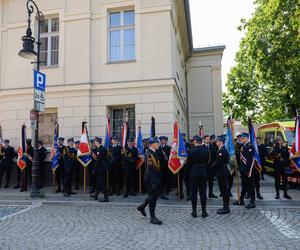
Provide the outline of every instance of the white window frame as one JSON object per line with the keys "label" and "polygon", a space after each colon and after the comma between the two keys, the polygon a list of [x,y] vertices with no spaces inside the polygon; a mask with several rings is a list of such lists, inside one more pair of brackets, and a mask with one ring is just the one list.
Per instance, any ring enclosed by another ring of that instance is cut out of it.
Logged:
{"label": "white window frame", "polygon": [[[47,60],[45,63],[45,65],[40,66],[43,67],[58,67],[59,65],[59,51],[60,45],[59,43],[60,39],[59,35],[60,25],[59,23],[59,27],[58,31],[54,32],[52,32],[51,26],[52,24],[52,19],[57,18],[59,22],[59,16],[48,16],[44,19],[47,20],[48,24],[48,31],[47,33],[40,33],[40,38],[47,38],[48,43],[47,46]],[[58,36],[58,59],[57,64],[51,64],[51,51],[52,39],[50,38],[57,36]],[[51,32],[49,32],[50,31],[51,29]]]}
{"label": "white window frame", "polygon": [[[135,10],[131,8],[127,9],[117,10],[110,10],[108,13],[108,62],[111,63],[127,62],[131,62],[136,60],[136,23]],[[125,52],[124,35],[124,31],[126,30],[130,30],[133,29],[134,31],[134,58],[132,59],[125,59],[124,56]],[[110,35],[111,31],[120,31],[120,60],[111,60],[111,46]],[[133,11],[134,13],[134,24],[132,25],[124,25],[124,12],[128,12],[126,11]],[[110,14],[112,14],[113,13],[120,13],[120,26],[111,27],[110,18]]]}

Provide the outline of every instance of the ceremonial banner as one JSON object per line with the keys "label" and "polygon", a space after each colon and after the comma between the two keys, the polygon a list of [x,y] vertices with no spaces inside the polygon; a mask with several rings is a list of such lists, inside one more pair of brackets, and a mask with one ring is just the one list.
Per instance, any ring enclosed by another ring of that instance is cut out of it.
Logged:
{"label": "ceremonial banner", "polygon": [[202,125],[200,123],[199,130],[199,136],[203,138],[204,136],[204,130]]}
{"label": "ceremonial banner", "polygon": [[54,138],[51,152],[52,154],[52,159],[51,166],[53,173],[58,168],[59,164],[59,158],[60,152],[58,146],[58,136],[59,126],[57,123],[56,126],[54,130]]}
{"label": "ceremonial banner", "polygon": [[293,170],[289,172],[293,173],[291,172],[300,172],[300,116],[298,115],[297,115],[295,123],[295,141],[293,144],[293,145],[290,156],[291,160],[291,170]]}
{"label": "ceremonial banner", "polygon": [[17,164],[20,169],[23,170],[26,168],[26,162],[28,159],[26,152],[26,126],[24,125],[22,125],[21,132],[21,141],[20,145],[18,149],[18,153]]}
{"label": "ceremonial banner", "polygon": [[233,174],[236,168],[236,161],[235,148],[234,139],[233,134],[234,136],[234,130],[233,121],[231,117],[227,120],[226,138],[225,145],[230,157],[229,164],[228,168],[231,173],[232,174]]}
{"label": "ceremonial banner", "polygon": [[107,118],[106,125],[106,132],[104,146],[108,151],[111,143],[111,133],[110,124],[110,120],[111,119]]}
{"label": "ceremonial banner", "polygon": [[129,130],[128,126],[128,122],[124,122],[123,124],[122,131],[122,145],[123,149],[126,145],[126,144],[128,137],[128,130]]}
{"label": "ceremonial banner", "polygon": [[182,168],[186,161],[187,157],[187,152],[182,135],[181,135],[178,124],[179,123],[175,122],[174,127],[174,133],[173,140],[171,148],[170,156],[168,164],[169,169],[170,169],[173,174],[177,174],[181,168]]}
{"label": "ceremonial banner", "polygon": [[260,173],[262,170],[262,166],[259,154],[258,147],[256,141],[256,135],[255,130],[250,117],[248,119],[248,123],[249,133],[250,141],[254,148],[254,156],[251,168],[249,173],[249,177],[251,176],[253,167],[255,167]]}
{"label": "ceremonial banner", "polygon": [[78,161],[82,164],[83,167],[87,167],[91,162],[92,161],[91,150],[90,142],[88,136],[88,132],[86,124],[86,122],[82,122],[82,132],[80,140],[80,144],[78,149],[77,152],[77,157]]}
{"label": "ceremonial banner", "polygon": [[136,145],[138,153],[138,160],[136,162],[136,169],[139,169],[142,165],[144,162],[144,148],[142,138],[141,126],[138,126],[138,129],[136,139],[137,137],[136,141]]}
{"label": "ceremonial banner", "polygon": [[155,125],[155,118],[153,117],[152,116],[151,121],[150,134],[150,138],[154,138],[156,136]]}

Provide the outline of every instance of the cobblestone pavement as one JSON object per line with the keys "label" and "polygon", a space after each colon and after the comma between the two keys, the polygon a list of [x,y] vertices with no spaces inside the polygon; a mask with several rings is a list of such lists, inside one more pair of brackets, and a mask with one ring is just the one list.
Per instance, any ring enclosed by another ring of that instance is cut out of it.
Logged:
{"label": "cobblestone pavement", "polygon": [[0,189],[0,249],[26,250],[39,249],[139,249],[227,249],[300,249],[300,190],[293,190],[289,191],[293,197],[292,201],[282,199],[278,201],[274,201],[274,191],[272,186],[267,184],[262,186],[263,201],[257,201],[257,208],[250,210],[240,207],[231,207],[231,215],[216,215],[216,209],[221,205],[221,199],[214,200],[208,199],[208,217],[204,219],[191,217],[190,203],[184,200],[177,201],[173,191],[170,202],[159,200],[157,210],[157,217],[163,220],[163,226],[149,224],[149,217],[143,217],[136,211],[136,206],[145,196],[141,195],[127,199],[120,197],[112,196],[109,203],[103,204],[90,200],[86,194],[80,193],[69,199],[63,198],[61,194],[51,194],[51,190],[46,190],[46,199],[32,200],[28,198],[28,194],[23,194],[11,189]]}

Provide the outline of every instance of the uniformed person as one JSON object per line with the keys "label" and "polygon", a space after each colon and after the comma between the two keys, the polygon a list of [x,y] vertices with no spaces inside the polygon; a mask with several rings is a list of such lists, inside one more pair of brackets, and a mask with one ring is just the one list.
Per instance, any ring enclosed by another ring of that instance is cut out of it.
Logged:
{"label": "uniformed person", "polygon": [[280,187],[280,176],[282,179],[284,194],[284,198],[289,199],[291,199],[291,197],[287,192],[287,175],[285,171],[287,167],[288,167],[290,163],[290,158],[289,160],[290,155],[287,143],[280,138],[278,138],[272,150],[271,155],[272,155],[274,159],[275,179],[275,186],[276,194],[275,199],[279,199],[280,197],[279,191]]}
{"label": "uniformed person", "polygon": [[217,213],[220,214],[225,214],[230,213],[229,204],[229,182],[228,176],[231,175],[231,174],[228,168],[229,158],[229,154],[227,150],[224,145],[225,139],[221,137],[217,137],[216,142],[218,149],[217,153],[216,160],[213,166],[214,170],[215,170],[218,181],[219,188],[222,195],[223,201],[223,208],[219,209],[218,209]]}
{"label": "uniformed person", "polygon": [[163,222],[156,218],[155,213],[156,204],[159,197],[161,193],[161,170],[159,158],[157,154],[157,151],[159,147],[159,140],[156,138],[150,138],[149,141],[149,147],[145,154],[145,165],[146,169],[145,178],[145,182],[148,188],[148,193],[149,195],[147,199],[137,208],[140,213],[144,216],[146,216],[145,208],[149,204],[150,219],[150,223],[159,225]]}
{"label": "uniformed person", "polygon": [[213,192],[213,185],[215,173],[214,170],[213,165],[216,159],[217,147],[213,141],[211,144],[210,137],[211,136],[206,135],[203,137],[204,143],[204,147],[205,145],[208,149],[210,153],[210,161],[208,165],[208,183],[209,193],[208,197],[211,198],[218,198]]}
{"label": "uniformed person", "polygon": [[122,166],[121,162],[122,158],[121,155],[122,149],[120,145],[118,144],[118,140],[116,136],[113,136],[111,141],[112,143],[109,150],[110,151],[109,155],[111,156],[109,157],[110,163],[110,175],[111,191],[109,195],[111,195],[115,194],[118,196],[120,195],[121,183],[121,176]]}
{"label": "uniformed person", "polygon": [[77,159],[77,152],[74,146],[74,139],[72,138],[70,138],[66,141],[68,142],[68,146],[64,148],[63,154],[64,164],[64,196],[66,197],[70,197],[71,194],[76,194],[72,192],[72,186],[71,188],[72,182],[72,172],[74,168],[75,162]]}
{"label": "uniformed person", "polygon": [[[75,178],[75,190],[79,190],[80,177],[81,173],[82,165],[78,160],[78,159],[77,157],[74,163],[74,167],[73,171]],[[75,146],[77,152],[78,150],[80,145],[80,141],[78,139],[76,142],[75,140]],[[76,154],[77,156],[77,153]]]}
{"label": "uniformed person", "polygon": [[261,177],[262,180],[264,180],[265,167],[266,165],[267,149],[266,144],[262,143],[261,141],[261,137],[257,137],[257,139],[256,140],[258,149],[261,162],[262,166]]}
{"label": "uniformed person", "polygon": [[135,186],[136,182],[135,178],[136,166],[136,162],[138,158],[138,153],[137,148],[133,146],[134,142],[134,138],[130,138],[127,143],[127,144],[124,149],[123,147],[122,156],[123,164],[125,187],[124,194],[123,198],[127,198],[129,194],[133,196],[138,196],[135,192]]}
{"label": "uniformed person", "polygon": [[64,140],[66,140],[62,137],[59,137],[58,140],[59,158],[59,163],[57,168],[55,172],[56,182],[58,187],[56,191],[56,193],[62,192],[62,190],[65,191],[62,189],[62,185],[64,188],[64,160],[63,153],[66,146],[64,144]]}
{"label": "uniformed person", "polygon": [[89,175],[89,183],[90,189],[89,193],[94,193],[96,190],[96,173],[95,169],[96,157],[97,149],[95,145],[95,140],[96,139],[92,138],[90,140],[91,145],[92,161],[89,165],[88,167]]}
{"label": "uniformed person", "polygon": [[168,163],[170,155],[171,147],[167,145],[168,139],[168,137],[164,136],[159,136],[160,144],[159,148],[157,152],[160,160],[161,171],[162,175],[162,183],[161,181],[162,189],[161,198],[166,200],[170,199],[165,195],[169,195],[170,190],[171,172],[168,167]]}
{"label": "uniformed person", "polygon": [[[96,178],[96,193],[93,195],[91,197],[100,202],[108,202],[109,200],[108,196],[107,183],[107,172],[109,169],[109,163],[106,149],[102,144],[102,138],[96,137],[95,136],[96,156],[95,168]],[[104,195],[102,199],[98,199],[98,196],[101,190],[103,190],[102,191]]]}
{"label": "uniformed person", "polygon": [[254,208],[255,208],[255,195],[253,177],[253,168],[252,168],[254,153],[254,149],[252,144],[250,143],[249,138],[249,134],[247,133],[242,133],[241,136],[241,141],[243,145],[240,151],[240,165],[239,169],[241,177],[242,187],[240,199],[240,202],[235,202],[234,205],[244,205],[244,199],[248,191],[250,195],[250,202],[248,205],[244,206],[249,209]]}
{"label": "uniformed person", "polygon": [[190,152],[187,159],[189,172],[190,176],[191,191],[192,211],[192,216],[197,218],[197,196],[199,190],[202,210],[202,217],[204,218],[208,216],[206,209],[206,204],[207,198],[206,189],[207,185],[208,171],[207,169],[210,161],[210,154],[208,148],[202,144],[202,138],[198,136],[194,136],[194,148]]}
{"label": "uniformed person", "polygon": [[31,139],[26,139],[26,155],[27,153],[26,162],[26,167],[23,171],[22,183],[20,192],[22,192],[27,191],[27,187],[28,179],[31,180],[32,170],[32,165],[33,153],[33,148],[31,143],[32,143]]}
{"label": "uniformed person", "polygon": [[9,140],[5,139],[7,140],[2,141],[4,142],[4,147],[2,147],[1,152],[3,156],[2,159],[0,167],[0,186],[1,188],[1,184],[4,173],[6,174],[6,183],[4,187],[4,188],[8,188],[11,174],[11,170],[13,162],[13,158],[17,157],[16,156],[16,153],[14,149],[14,148],[9,145]]}
{"label": "uniformed person", "polygon": [[43,145],[43,143],[40,139],[38,142],[38,157],[40,172],[40,181],[39,188],[43,188],[44,184],[46,168],[45,161],[47,154],[47,150]]}

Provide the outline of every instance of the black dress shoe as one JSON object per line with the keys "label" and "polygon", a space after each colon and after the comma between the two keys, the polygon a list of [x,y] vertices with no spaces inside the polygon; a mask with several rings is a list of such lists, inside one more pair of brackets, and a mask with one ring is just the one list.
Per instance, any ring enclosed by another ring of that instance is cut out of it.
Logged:
{"label": "black dress shoe", "polygon": [[115,194],[114,190],[113,192],[112,190],[110,193],[109,191],[109,196],[111,196]]}
{"label": "black dress shoe", "polygon": [[70,192],[71,195],[76,195],[76,192],[72,192],[74,191]]}
{"label": "black dress shoe", "polygon": [[197,213],[196,210],[193,210],[191,214],[192,216],[192,217],[196,218],[197,217]]}
{"label": "black dress shoe", "polygon": [[186,200],[189,201],[191,200],[191,196],[189,195],[188,194]]}
{"label": "black dress shoe", "polygon": [[61,189],[58,189],[54,192],[57,193],[61,192]]}
{"label": "black dress shoe", "polygon": [[128,197],[128,193],[124,193],[123,198],[127,198]]}
{"label": "black dress shoe", "polygon": [[278,192],[275,196],[275,199],[279,199],[280,197]]}
{"label": "black dress shoe", "polygon": [[14,189],[16,189],[20,188],[20,185],[16,185],[15,187],[14,185]]}
{"label": "black dress shoe", "polygon": [[203,217],[201,218],[206,218],[208,215],[209,214],[205,211],[203,211],[201,216]]}
{"label": "black dress shoe", "polygon": [[170,199],[166,196],[162,194],[160,198],[164,200],[168,200]]}
{"label": "black dress shoe", "polygon": [[263,200],[263,198],[259,192],[257,195],[257,199]]}
{"label": "black dress shoe", "polygon": [[244,206],[244,201],[242,200],[239,201],[241,202],[235,201],[234,200],[233,205],[242,206]]}
{"label": "black dress shoe", "polygon": [[245,206],[245,208],[250,209],[255,208],[256,207],[254,203],[249,203],[249,204]]}
{"label": "black dress shoe", "polygon": [[147,215],[145,211],[145,207],[142,205],[140,205],[137,209],[142,215],[146,217]]}
{"label": "black dress shoe", "polygon": [[99,199],[98,202],[109,202],[109,201],[108,197],[104,197],[103,199]]}
{"label": "black dress shoe", "polygon": [[63,196],[66,197],[70,197],[70,194],[66,193],[65,192]]}
{"label": "black dress shoe", "polygon": [[292,197],[286,193],[284,194],[284,198],[288,199],[292,199]]}
{"label": "black dress shoe", "polygon": [[225,214],[226,214],[230,213],[230,209],[228,208],[223,208],[225,207],[222,208],[217,210],[217,214],[222,214],[220,215]]}
{"label": "black dress shoe", "polygon": [[209,193],[209,198],[218,198],[215,194],[211,193],[210,195]]}
{"label": "black dress shoe", "polygon": [[137,194],[133,192],[130,192],[129,195],[133,196],[137,196]]}
{"label": "black dress shoe", "polygon": [[9,185],[5,185],[4,188],[9,188]]}
{"label": "black dress shoe", "polygon": [[161,225],[162,223],[162,221],[161,221],[155,217],[151,217],[150,219],[150,223],[158,225]]}
{"label": "black dress shoe", "polygon": [[91,198],[95,200],[98,200],[98,195],[94,194],[96,195],[90,195]]}
{"label": "black dress shoe", "polygon": [[91,189],[89,192],[90,194],[95,192],[95,190]]}
{"label": "black dress shoe", "polygon": [[222,194],[220,192],[219,196],[222,197]]}

